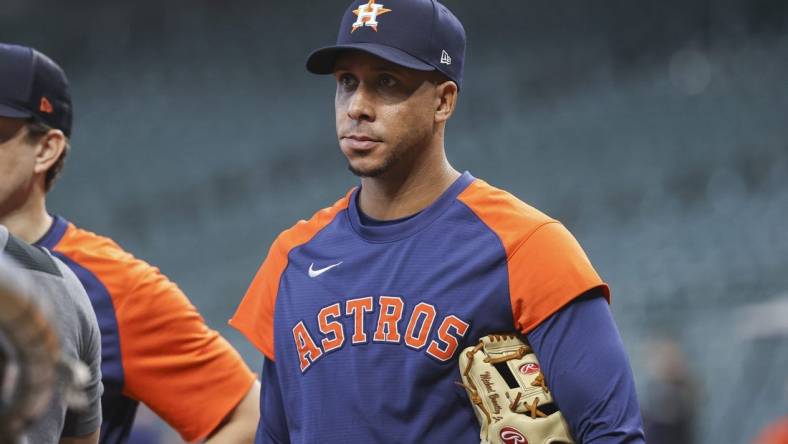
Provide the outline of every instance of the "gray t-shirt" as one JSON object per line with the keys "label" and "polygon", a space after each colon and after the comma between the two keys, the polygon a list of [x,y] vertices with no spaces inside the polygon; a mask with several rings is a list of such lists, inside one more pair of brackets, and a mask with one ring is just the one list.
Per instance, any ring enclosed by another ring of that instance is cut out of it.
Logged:
{"label": "gray t-shirt", "polygon": [[46,250],[32,246],[9,234],[6,228],[0,224],[0,251],[11,264],[27,274],[31,292],[48,302],[61,339],[61,355],[84,362],[90,370],[90,377],[85,389],[87,408],[77,410],[68,407],[60,391],[65,384],[65,375],[59,375],[58,387],[48,408],[43,414],[27,431],[26,438],[30,444],[57,443],[61,437],[79,437],[89,435],[99,429],[101,422],[101,397],[103,390],[100,367],[101,361],[101,341],[97,320],[85,290],[77,278],[69,268]]}

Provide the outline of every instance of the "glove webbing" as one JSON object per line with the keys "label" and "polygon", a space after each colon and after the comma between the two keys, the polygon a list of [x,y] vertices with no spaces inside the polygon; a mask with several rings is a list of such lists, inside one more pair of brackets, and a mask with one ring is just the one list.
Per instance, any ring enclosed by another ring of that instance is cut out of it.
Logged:
{"label": "glove webbing", "polygon": [[[464,379],[468,381],[469,386],[462,382],[456,383],[466,388],[471,394],[471,400],[484,414],[487,420],[487,424],[491,424],[492,420],[490,413],[486,409],[476,386],[468,375],[472,367],[476,352],[481,350],[484,351],[484,343],[481,339],[478,344],[471,350],[465,353],[468,359],[466,367],[463,372]],[[485,353],[484,363],[495,364],[506,362],[513,359],[520,359],[529,353],[533,353],[533,349],[526,344],[521,346],[514,352],[493,358]],[[532,418],[541,417],[547,417],[545,413],[538,409],[539,403],[539,397],[537,397],[527,407]],[[541,387],[546,395],[549,391],[544,380],[543,373],[540,372],[530,386]],[[518,392],[515,398],[509,406],[510,411],[516,412],[522,393]],[[489,335],[491,342],[514,338],[516,335]]]}

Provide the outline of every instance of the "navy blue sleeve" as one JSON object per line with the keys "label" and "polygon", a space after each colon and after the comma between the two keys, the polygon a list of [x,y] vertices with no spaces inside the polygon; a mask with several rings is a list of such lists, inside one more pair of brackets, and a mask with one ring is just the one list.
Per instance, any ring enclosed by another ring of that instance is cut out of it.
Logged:
{"label": "navy blue sleeve", "polygon": [[264,358],[263,367],[261,375],[260,419],[256,435],[255,444],[289,444],[290,442],[280,387],[274,361]]}
{"label": "navy blue sleeve", "polygon": [[548,387],[552,390],[555,401],[566,419],[577,442],[583,444],[620,443],[645,443],[642,421],[631,368],[618,331],[606,301],[599,290],[592,290],[560,310],[539,325],[526,336],[539,359]]}

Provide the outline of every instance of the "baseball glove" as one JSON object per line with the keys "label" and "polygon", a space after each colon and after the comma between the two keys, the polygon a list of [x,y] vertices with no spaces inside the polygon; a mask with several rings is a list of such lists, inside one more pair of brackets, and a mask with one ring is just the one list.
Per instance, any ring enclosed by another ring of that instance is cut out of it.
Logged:
{"label": "baseball glove", "polygon": [[557,407],[546,384],[536,356],[530,346],[514,334],[483,336],[476,346],[467,348],[461,353],[459,363],[463,386],[467,392],[481,427],[480,438],[482,444],[574,444],[567,424]]}
{"label": "baseball glove", "polygon": [[26,291],[22,274],[10,267],[0,254],[0,431],[0,444],[15,443],[17,438],[30,423],[47,408],[54,390],[57,376],[57,365],[60,354],[59,337],[46,311]]}

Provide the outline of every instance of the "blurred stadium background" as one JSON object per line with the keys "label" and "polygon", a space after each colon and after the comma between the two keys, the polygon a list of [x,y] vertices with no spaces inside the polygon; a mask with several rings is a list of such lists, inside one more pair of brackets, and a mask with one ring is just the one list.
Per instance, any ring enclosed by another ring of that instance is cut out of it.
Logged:
{"label": "blurred stadium background", "polygon": [[[766,424],[788,414],[788,78],[788,3],[783,0],[726,0],[472,1],[444,0],[466,25],[469,43],[465,83],[457,114],[449,126],[447,147],[452,164],[507,190],[564,222],[574,232],[613,291],[613,310],[631,357],[644,410],[653,424],[672,424],[681,416],[695,438],[680,438],[688,443],[749,443]],[[309,50],[332,41],[345,0],[301,2],[178,0],[169,1],[1,0],[0,41],[32,45],[59,61],[71,78],[76,112],[73,148],[64,175],[51,196],[51,209],[85,227],[113,237],[128,250],[160,267],[184,289],[213,327],[223,332],[257,370],[260,356],[226,324],[277,232],[329,204],[356,183],[337,148],[333,128],[333,79],[306,74],[302,64]],[[163,430],[143,411],[139,423]],[[179,442],[165,431],[165,442]]]}

